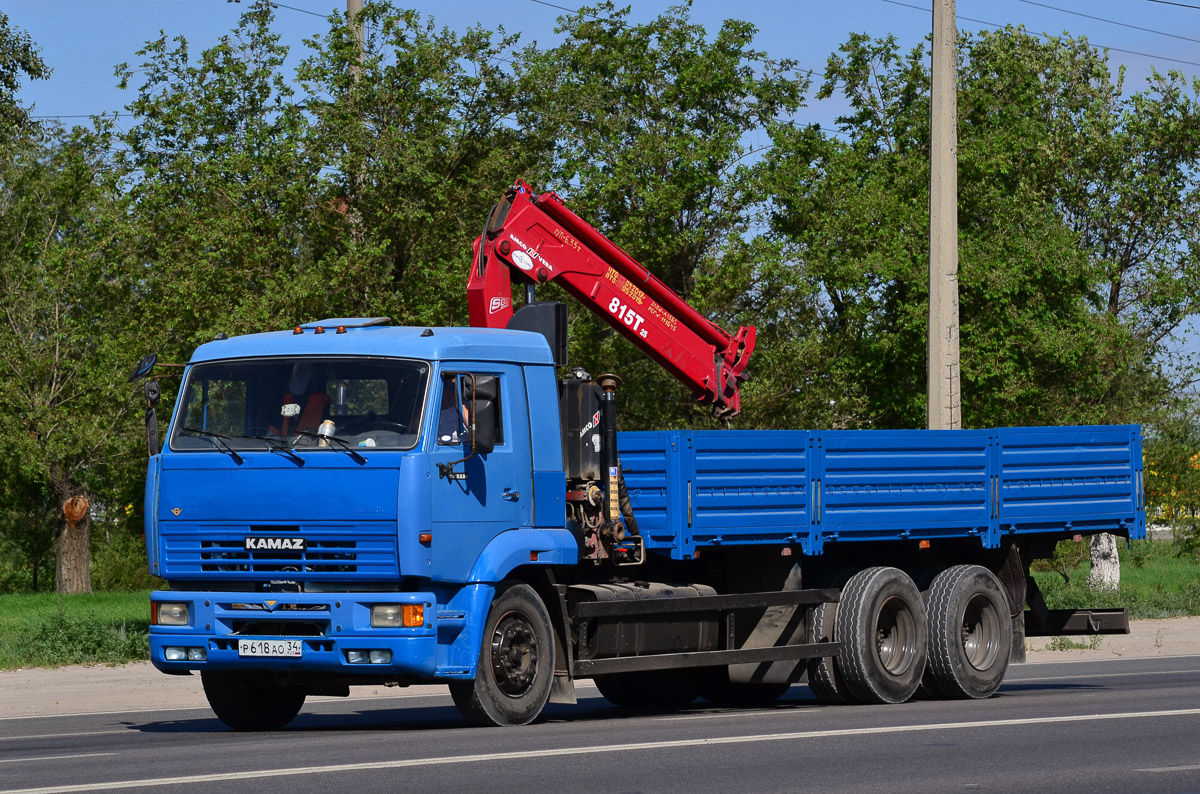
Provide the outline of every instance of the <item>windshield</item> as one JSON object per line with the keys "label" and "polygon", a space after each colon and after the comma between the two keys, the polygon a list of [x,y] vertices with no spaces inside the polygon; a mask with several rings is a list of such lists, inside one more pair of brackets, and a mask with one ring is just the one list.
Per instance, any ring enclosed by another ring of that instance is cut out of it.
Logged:
{"label": "windshield", "polygon": [[305,358],[269,358],[208,363],[192,366],[185,384],[179,415],[175,421],[170,446],[176,451],[285,450],[295,449],[341,451],[370,449],[409,449],[417,445],[430,368],[426,362],[376,358]]}

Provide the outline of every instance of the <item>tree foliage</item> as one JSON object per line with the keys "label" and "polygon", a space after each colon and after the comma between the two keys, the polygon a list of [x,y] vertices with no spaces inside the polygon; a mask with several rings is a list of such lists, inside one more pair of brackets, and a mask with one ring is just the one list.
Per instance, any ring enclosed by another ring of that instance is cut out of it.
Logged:
{"label": "tree foliage", "polygon": [[[713,31],[693,22],[686,3],[642,24],[608,1],[561,17],[559,44],[540,48],[502,30],[454,29],[386,2],[366,4],[364,48],[339,13],[296,55],[273,33],[273,4],[257,0],[219,43],[196,55],[184,37],[158,36],[116,71],[132,118],[118,135],[105,118],[72,132],[39,127],[14,95],[21,81],[49,74],[30,39],[0,16],[0,276],[5,312],[0,335],[0,437],[12,452],[0,466],[0,491],[13,508],[0,515],[0,543],[37,572],[51,549],[86,558],[86,529],[71,536],[60,506],[86,495],[107,527],[118,526],[138,479],[136,400],[121,377],[144,351],[177,361],[215,334],[280,328],[321,317],[387,315],[405,324],[462,324],[471,247],[493,203],[517,177],[553,191],[710,319],[728,328],[754,324],[759,335],[737,427],[891,428],[923,425],[927,299],[929,82],[925,44],[905,52],[894,39],[853,35],[830,59],[816,97],[845,96],[849,107],[833,131],[795,121],[813,86],[792,64],[755,48],[753,26],[731,19]],[[1200,176],[1200,87],[1176,73],[1156,74],[1133,92],[1085,39],[1036,37],[1008,28],[961,37],[958,92],[960,288],[964,420],[968,426],[1142,421],[1162,472],[1193,479],[1192,409],[1181,401],[1196,365],[1178,353],[1177,336],[1197,314],[1200,236],[1195,224]],[[665,373],[578,306],[571,319],[571,363],[623,375],[623,428],[710,427],[711,421]],[[86,586],[59,565],[58,585]]]}

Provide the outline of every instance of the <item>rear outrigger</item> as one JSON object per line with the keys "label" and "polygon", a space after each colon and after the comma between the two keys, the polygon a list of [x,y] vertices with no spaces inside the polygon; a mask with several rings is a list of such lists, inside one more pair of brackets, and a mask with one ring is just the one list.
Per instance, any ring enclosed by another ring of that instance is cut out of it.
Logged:
{"label": "rear outrigger", "polygon": [[[1140,428],[1133,426],[930,431],[616,431],[620,378],[565,369],[565,306],[535,300],[536,285],[553,281],[612,324],[722,416],[734,417],[754,344],[753,327],[729,334],[703,317],[551,194],[538,195],[519,181],[493,211],[475,249],[468,286],[472,328],[397,328],[381,318],[334,318],[282,331],[219,339],[194,351],[160,449],[154,379],[147,380],[146,540],[150,570],[171,585],[152,594],[151,659],[166,674],[199,673],[216,716],[234,729],[276,729],[293,720],[309,694],[346,695],[353,685],[445,683],[466,720],[477,725],[521,725],[535,720],[548,702],[575,702],[575,681],[592,678],[605,698],[620,705],[671,709],[702,696],[717,702],[766,703],[803,678],[823,703],[903,703],[921,686],[935,698],[984,698],[998,691],[1010,660],[1023,661],[1026,634],[1128,631],[1125,610],[1050,611],[1041,600],[1028,566],[1061,539],[1105,531],[1136,539],[1145,535]],[[526,286],[524,305],[513,311],[513,285]],[[147,358],[136,375],[149,377],[155,362]]]}

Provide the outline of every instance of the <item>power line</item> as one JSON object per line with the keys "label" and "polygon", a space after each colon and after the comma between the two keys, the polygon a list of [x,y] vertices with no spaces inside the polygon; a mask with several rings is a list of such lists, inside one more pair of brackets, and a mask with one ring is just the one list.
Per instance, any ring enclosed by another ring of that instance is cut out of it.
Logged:
{"label": "power line", "polygon": [[1200,39],[1180,35],[1105,18],[1054,6],[1032,0],[1017,0],[1020,2],[1067,14],[1073,15],[1127,28],[1169,37],[1195,43],[1200,43]]}
{"label": "power line", "polygon": [[[327,18],[325,15],[305,9],[271,1],[273,2],[269,3],[271,7],[277,9],[282,8],[318,17],[323,19]],[[242,0],[226,0],[227,2],[240,4]]]}
{"label": "power line", "polygon": [[[1092,42],[1093,45],[1110,51],[1173,62],[1193,66],[1200,67],[1200,62],[1194,61],[1114,47]],[[957,14],[956,19],[963,20],[996,28],[1002,28],[1008,25],[978,19]],[[882,2],[912,9],[926,13],[930,13],[931,9],[895,0],[879,0]],[[1035,34],[1047,38],[1051,38],[1046,34]]]}
{"label": "power line", "polygon": [[1174,2],[1171,0],[1148,0],[1146,1],[1151,2],[1180,7],[1200,10],[1200,6],[1181,2]]}

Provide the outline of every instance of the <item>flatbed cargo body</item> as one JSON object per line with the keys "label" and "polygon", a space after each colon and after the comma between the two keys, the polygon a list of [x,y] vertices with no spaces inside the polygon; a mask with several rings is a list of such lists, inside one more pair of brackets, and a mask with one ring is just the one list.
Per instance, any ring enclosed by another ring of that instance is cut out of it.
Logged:
{"label": "flatbed cargo body", "polygon": [[686,431],[621,433],[619,438],[622,466],[647,550],[685,560],[703,549],[755,544],[796,544],[805,555],[819,555],[829,543],[974,539],[985,549],[998,549],[1004,541],[1045,534],[1061,538],[1106,531],[1132,539],[1145,538],[1141,429],[1136,426],[1086,426],[947,431]]}

